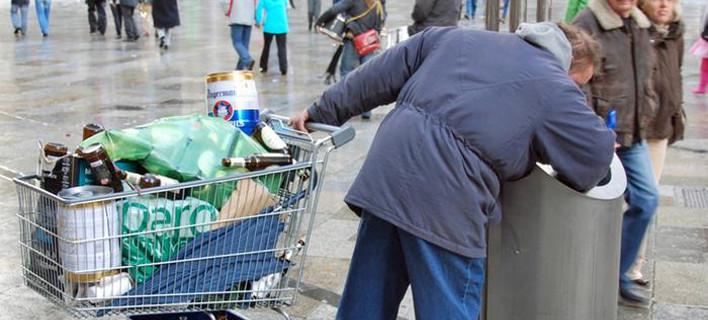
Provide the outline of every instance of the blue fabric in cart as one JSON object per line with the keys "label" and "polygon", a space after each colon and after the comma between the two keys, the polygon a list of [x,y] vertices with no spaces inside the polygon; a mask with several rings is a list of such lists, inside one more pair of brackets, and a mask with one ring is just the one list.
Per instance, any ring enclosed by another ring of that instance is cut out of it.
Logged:
{"label": "blue fabric in cart", "polygon": [[[289,263],[277,259],[272,251],[225,257],[219,256],[268,250],[274,249],[279,235],[284,228],[284,223],[279,220],[279,215],[263,215],[202,234],[191,241],[170,260],[179,262],[164,264],[154,273],[152,277],[128,292],[122,297],[113,300],[111,307],[187,303],[199,297],[201,293],[220,292],[228,290],[240,282],[257,280],[266,275],[282,271]],[[103,316],[111,310],[106,309],[98,311],[97,316]]]}

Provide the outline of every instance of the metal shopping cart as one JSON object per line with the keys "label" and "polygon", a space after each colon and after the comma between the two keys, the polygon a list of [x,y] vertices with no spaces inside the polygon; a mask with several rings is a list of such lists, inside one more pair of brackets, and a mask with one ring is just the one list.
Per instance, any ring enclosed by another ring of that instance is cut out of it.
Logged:
{"label": "metal shopping cart", "polygon": [[86,194],[77,199],[65,199],[43,190],[37,175],[14,178],[18,196],[22,271],[25,284],[77,318],[127,316],[137,319],[158,318],[160,314],[176,314],[170,319],[240,319],[236,312],[223,311],[252,308],[273,308],[286,318],[290,317],[280,308],[294,303],[303,275],[306,254],[320,192],[330,151],[353,140],[355,132],[350,126],[336,127],[319,124],[309,124],[312,134],[292,130],[286,124],[286,118],[268,114],[266,119],[288,145],[290,153],[297,162],[291,165],[213,179],[181,183],[177,185],[102,195]]}

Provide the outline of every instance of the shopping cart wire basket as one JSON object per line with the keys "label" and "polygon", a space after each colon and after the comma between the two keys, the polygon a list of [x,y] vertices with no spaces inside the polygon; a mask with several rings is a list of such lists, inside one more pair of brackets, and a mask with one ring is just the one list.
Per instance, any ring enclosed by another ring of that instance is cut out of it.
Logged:
{"label": "shopping cart wire basket", "polygon": [[14,178],[19,204],[20,246],[23,279],[26,285],[78,318],[158,315],[178,312],[209,317],[219,314],[223,318],[236,317],[236,313],[223,310],[255,308],[271,308],[288,317],[281,307],[293,304],[303,277],[305,259],[330,151],[353,140],[355,133],[351,126],[337,127],[320,124],[307,124],[312,133],[299,132],[288,127],[286,118],[264,112],[265,119],[288,145],[290,153],[297,162],[291,165],[217,178],[71,200],[61,198],[40,188],[40,180],[36,175]]}

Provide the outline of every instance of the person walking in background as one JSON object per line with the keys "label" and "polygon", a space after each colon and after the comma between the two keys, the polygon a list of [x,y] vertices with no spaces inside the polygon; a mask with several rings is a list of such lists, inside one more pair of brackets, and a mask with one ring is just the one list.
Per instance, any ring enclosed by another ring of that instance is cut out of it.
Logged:
{"label": "person walking in background", "polygon": [[29,0],[11,0],[11,19],[14,29],[14,33],[16,37],[25,36],[27,31],[27,18],[28,14]]}
{"label": "person walking in background", "polygon": [[465,7],[465,18],[466,18],[471,21],[475,20],[476,10],[477,4],[477,0],[466,0]]}
{"label": "person walking in background", "polygon": [[270,46],[274,37],[276,38],[280,73],[286,76],[288,67],[287,58],[287,35],[288,31],[287,6],[287,0],[259,0],[255,15],[256,26],[262,26],[263,30],[264,42],[259,64],[261,73],[266,73],[268,69],[268,63],[270,50]]}
{"label": "person walking in background", "polygon": [[570,23],[572,22],[579,12],[583,10],[587,5],[587,0],[569,0],[568,3],[564,19],[565,22]]}
{"label": "person walking in background", "polygon": [[139,3],[138,0],[119,0],[122,16],[123,23],[125,27],[126,42],[134,42],[138,40],[140,36],[139,36],[137,27],[134,19],[134,15],[135,9]]}
{"label": "person walking in background", "polygon": [[51,6],[51,0],[35,0],[35,8],[38,21],[42,35],[46,38],[49,34],[49,22]]}
{"label": "person walking in background", "polygon": [[[647,146],[651,160],[655,180],[658,186],[661,177],[666,156],[667,145],[683,138],[685,122],[685,115],[682,105],[682,78],[681,74],[683,51],[683,37],[684,29],[680,14],[680,7],[676,0],[639,0],[639,7],[651,21],[652,25],[649,29],[654,51],[656,55],[656,65],[653,81],[658,103],[658,109],[656,115],[648,126],[646,132]],[[649,287],[649,281],[644,278],[641,270],[646,260],[646,235],[633,264],[626,274],[628,278],[643,287]]]}
{"label": "person walking in background", "polygon": [[177,0],[153,0],[152,5],[152,16],[159,40],[159,44],[160,48],[168,49],[171,45],[171,34],[170,29],[180,25],[179,7],[178,6]]}
{"label": "person walking in background", "polygon": [[502,7],[501,19],[500,20],[503,24],[508,14],[510,0],[503,0]]}
{"label": "person walking in background", "polygon": [[256,0],[221,0],[221,4],[228,19],[233,46],[239,57],[235,70],[253,70],[256,61],[251,57],[249,51],[250,40],[252,27],[255,21],[255,12]]}
{"label": "person walking in background", "polygon": [[107,25],[105,7],[105,0],[85,0],[88,7],[88,18],[90,29],[90,33],[94,34],[97,30],[101,35],[104,35],[106,30]]}
{"label": "person walking in background", "polygon": [[112,15],[114,19],[114,23],[117,35],[116,34],[116,39],[121,39],[122,37],[122,12],[120,7],[119,0],[109,0],[109,5]]}
{"label": "person walking in background", "polygon": [[138,0],[142,2],[137,5],[135,10],[137,18],[139,22],[135,24],[138,30],[138,34],[148,38],[152,32],[156,40],[158,37],[156,29],[153,33],[154,26],[153,15],[152,13],[153,9],[152,0]]}
{"label": "person walking in background", "polygon": [[[331,22],[340,13],[344,13],[348,18],[346,25],[345,35],[341,57],[340,72],[340,77],[342,80],[352,71],[360,65],[365,63],[376,55],[378,51],[371,52],[365,55],[359,55],[356,50],[353,40],[355,36],[374,30],[380,34],[384,21],[384,13],[383,6],[380,1],[374,0],[341,0],[326,11],[318,18],[316,25],[323,27]],[[363,119],[368,119],[372,116],[370,111],[366,111],[361,114]]]}
{"label": "person walking in background", "polygon": [[621,303],[631,306],[646,308],[650,307],[650,299],[647,292],[627,277],[627,273],[634,261],[649,224],[658,206],[659,195],[648,150],[645,141],[649,123],[655,115],[656,107],[656,96],[652,83],[652,73],[655,61],[649,31],[651,24],[647,17],[636,6],[636,1],[620,0],[590,0],[587,7],[574,19],[574,24],[592,34],[601,44],[603,61],[602,69],[590,82],[586,88],[586,93],[596,113],[605,119],[612,110],[616,111],[616,124],[617,142],[620,146],[616,152],[626,170],[628,185],[624,196],[628,206],[623,216],[622,239],[621,244],[619,293]]}
{"label": "person walking in background", "polygon": [[321,0],[307,0],[308,20],[308,31],[312,31],[312,27],[315,20],[319,17],[321,10]]}
{"label": "person walking in background", "polygon": [[431,26],[456,26],[460,12],[461,4],[460,0],[416,0],[411,17],[413,19],[414,23],[408,27],[408,32],[411,36]]}
{"label": "person walking in background", "polygon": [[702,25],[701,35],[693,45],[690,50],[691,53],[701,58],[700,69],[700,73],[698,86],[692,89],[692,93],[700,95],[704,95],[708,86],[708,6],[704,6],[701,27]]}

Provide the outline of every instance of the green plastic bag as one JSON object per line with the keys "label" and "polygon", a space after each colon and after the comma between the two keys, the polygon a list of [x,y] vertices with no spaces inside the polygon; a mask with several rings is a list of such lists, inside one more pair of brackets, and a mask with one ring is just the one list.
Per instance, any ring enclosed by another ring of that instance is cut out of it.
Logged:
{"label": "green plastic bag", "polygon": [[210,231],[213,223],[218,221],[219,214],[216,208],[207,202],[189,197],[183,200],[174,201],[169,199],[150,196],[142,196],[120,201],[116,204],[121,218],[121,234],[125,235],[132,234],[121,238],[122,265],[132,267],[127,271],[138,284],[151,277],[158,266],[136,266],[143,264],[149,264],[167,261],[187,243],[199,234]]}
{"label": "green plastic bag", "polygon": [[[80,144],[86,146],[96,143],[102,144],[112,160],[127,160],[139,162],[148,172],[173,178],[183,182],[201,179],[208,179],[230,175],[245,171],[245,169],[222,167],[221,160],[228,157],[242,157],[257,153],[268,152],[260,144],[223,119],[196,114],[196,115],[170,117],[161,119],[133,128],[118,130],[107,130],[95,135]],[[192,191],[192,196],[209,202],[219,209],[233,190],[233,182],[216,186],[206,186]],[[271,192],[276,195],[282,179],[270,177],[261,181]]]}

